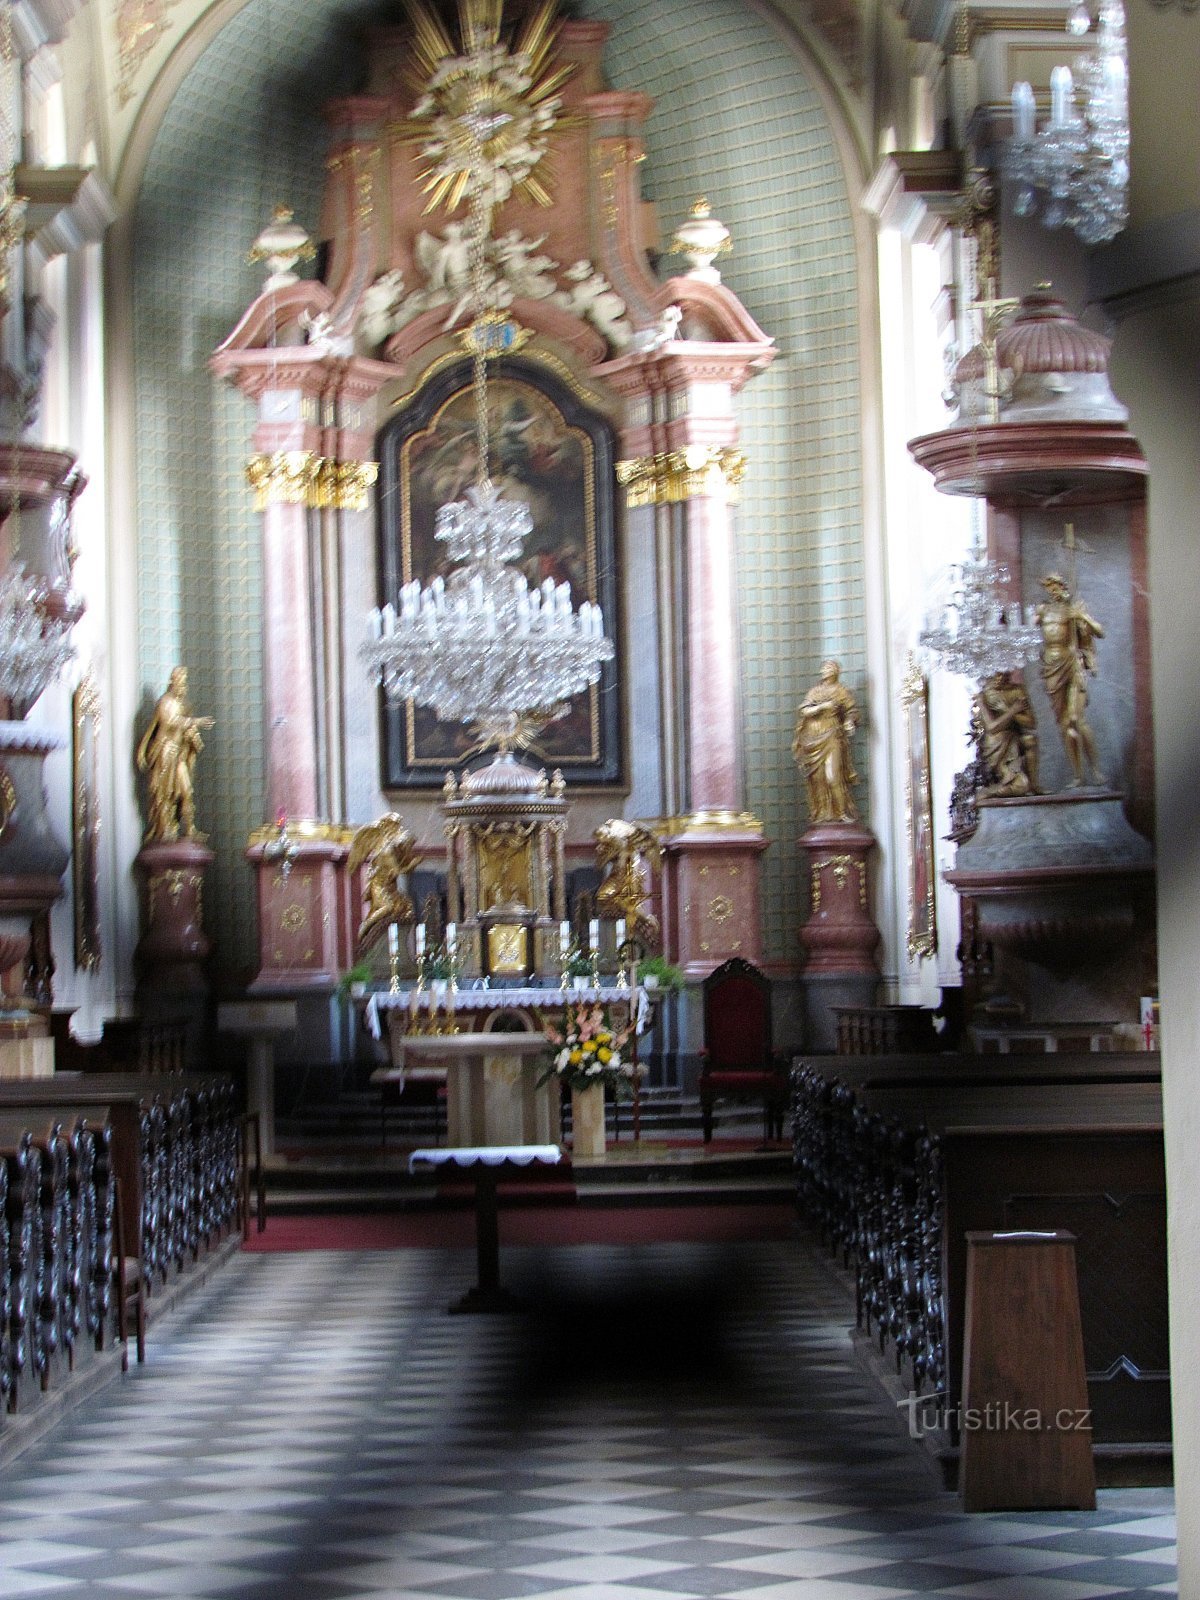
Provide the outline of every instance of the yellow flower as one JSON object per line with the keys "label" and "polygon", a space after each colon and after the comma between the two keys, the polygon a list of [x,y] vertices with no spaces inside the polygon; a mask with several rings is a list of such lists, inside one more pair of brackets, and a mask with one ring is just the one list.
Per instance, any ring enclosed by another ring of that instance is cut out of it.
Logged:
{"label": "yellow flower", "polygon": [[570,1053],[569,1059],[571,1065],[578,1065],[582,1059],[582,1052],[579,1047],[575,1047]]}
{"label": "yellow flower", "polygon": [[610,1032],[602,1031],[598,1033],[597,1038],[600,1045],[607,1045],[611,1044],[612,1036]]}
{"label": "yellow flower", "polygon": [[587,1055],[595,1054],[597,1046],[594,1040],[587,1040],[583,1046],[583,1052]]}
{"label": "yellow flower", "polygon": [[607,1064],[612,1056],[612,1051],[606,1046],[602,1045],[597,1052],[598,1058],[602,1063]]}

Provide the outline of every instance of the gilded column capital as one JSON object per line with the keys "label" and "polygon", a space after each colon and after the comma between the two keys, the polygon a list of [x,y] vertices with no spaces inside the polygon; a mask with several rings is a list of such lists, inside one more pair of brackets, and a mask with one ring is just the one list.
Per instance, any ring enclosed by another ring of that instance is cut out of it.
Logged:
{"label": "gilded column capital", "polygon": [[246,479],[255,496],[255,509],[262,512],[271,504],[300,505],[315,509],[329,508],[365,511],[369,502],[369,490],[378,477],[378,463],[373,461],[339,460],[322,456],[310,449],[253,454],[246,463]]}
{"label": "gilded column capital", "polygon": [[729,446],[691,445],[681,449],[624,459],[615,464],[618,482],[626,489],[626,504],[631,510],[642,506],[682,502],[695,498],[718,498],[734,504],[740,496],[740,486],[746,469],[746,455],[740,450]]}

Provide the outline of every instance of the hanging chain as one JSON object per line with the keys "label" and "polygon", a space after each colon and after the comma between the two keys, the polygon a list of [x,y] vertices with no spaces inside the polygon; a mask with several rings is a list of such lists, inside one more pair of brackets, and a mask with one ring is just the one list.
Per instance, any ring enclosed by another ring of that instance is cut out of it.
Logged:
{"label": "hanging chain", "polygon": [[[488,198],[480,186],[472,196],[471,217],[470,265],[473,307],[473,357],[472,378],[476,421],[480,484],[486,484],[490,478],[490,422],[487,391],[487,352],[484,296],[485,288],[486,243],[489,230],[489,211]],[[472,144],[479,144],[474,135]]]}

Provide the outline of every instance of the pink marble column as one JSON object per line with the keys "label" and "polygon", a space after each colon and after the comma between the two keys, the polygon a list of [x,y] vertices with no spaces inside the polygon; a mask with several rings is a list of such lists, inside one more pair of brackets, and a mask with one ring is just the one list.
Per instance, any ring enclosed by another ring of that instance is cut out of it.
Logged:
{"label": "pink marble column", "polygon": [[308,510],[302,505],[270,503],[263,512],[264,701],[267,805],[269,815],[283,814],[292,819],[314,819],[319,816],[316,681],[313,664],[317,657],[313,632],[312,586],[309,565]]}
{"label": "pink marble column", "polygon": [[349,886],[346,880],[347,838],[339,817],[329,817],[329,752],[322,747],[322,705],[339,698],[329,674],[340,669],[340,642],[328,608],[320,609],[314,519],[328,514],[331,464],[370,463],[373,450],[374,396],[395,370],[379,362],[343,354],[318,344],[271,346],[269,341],[300,318],[330,312],[331,294],[322,283],[300,282],[259,298],[212,359],[211,367],[258,403],[258,420],[251,442],[262,514],[264,719],[267,817],[285,818],[295,853],[284,862],[272,853],[278,825],[269,823],[251,839],[246,855],[258,882],[260,972],[253,986],[260,993],[330,986],[349,963]]}
{"label": "pink marble column", "polygon": [[601,374],[624,396],[628,421],[621,438],[622,457],[637,464],[639,493],[682,509],[687,606],[680,660],[671,678],[686,684],[679,741],[686,744],[685,815],[670,819],[664,844],[663,925],[665,951],[692,977],[702,977],[734,954],[756,963],[762,956],[760,873],[766,842],[759,820],[746,812],[741,753],[740,681],[736,618],[733,501],[741,467],[733,399],[753,372],[767,365],[774,353],[770,342],[727,289],[682,277],[662,288],[663,305],[680,304],[686,336],[653,352],[627,356],[605,364]]}
{"label": "pink marble column", "polygon": [[744,802],[740,744],[739,682],[731,519],[728,505],[715,497],[703,497],[687,501],[688,647],[688,690],[689,798],[692,811],[739,810]]}

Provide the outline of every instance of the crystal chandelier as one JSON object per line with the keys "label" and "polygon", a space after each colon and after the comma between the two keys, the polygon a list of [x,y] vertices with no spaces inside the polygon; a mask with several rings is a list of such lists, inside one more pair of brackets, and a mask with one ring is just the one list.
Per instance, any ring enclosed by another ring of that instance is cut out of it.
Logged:
{"label": "crystal chandelier", "polygon": [[[1124,8],[1120,0],[1101,0],[1096,47],[1091,55],[1075,63],[1083,105],[1077,103],[1076,83],[1068,66],[1056,66],[1051,73],[1051,117],[1048,126],[1037,130],[1034,96],[1029,82],[1017,82],[1012,90],[1013,134],[1006,160],[1007,173],[1019,185],[1014,209],[1021,216],[1034,211],[1037,189],[1046,193],[1042,219],[1047,227],[1071,226],[1088,246],[1111,240],[1125,227],[1128,214],[1129,147],[1128,82]],[[1087,32],[1092,22],[1083,0],[1078,0],[1068,19],[1068,31],[1078,36]]]}
{"label": "crystal chandelier", "polygon": [[[547,581],[532,591],[516,563],[533,528],[528,505],[505,497],[489,477],[488,359],[510,345],[512,329],[503,314],[487,308],[486,249],[494,206],[513,189],[512,173],[502,183],[497,175],[504,165],[492,150],[499,128],[511,122],[523,86],[503,70],[510,55],[494,27],[476,38],[476,49],[453,61],[455,81],[475,87],[466,104],[444,106],[442,137],[471,206],[471,304],[475,320],[467,338],[472,357],[479,476],[462,501],[442,506],[436,514],[435,535],[457,567],[425,586],[415,579],[400,590],[398,611],[390,603],[370,613],[370,635],[360,651],[367,668],[394,704],[408,700],[433,709],[441,720],[472,724],[480,744],[506,748],[565,712],[571,697],[599,681],[602,664],[614,655],[599,605],[586,601],[575,611],[568,584]],[[422,100],[413,116],[427,116],[428,106]],[[492,80],[503,81],[505,98],[498,95]],[[540,160],[546,140],[530,148]]]}
{"label": "crystal chandelier", "polygon": [[63,583],[53,584],[40,575],[28,575],[19,562],[0,575],[0,695],[10,701],[14,715],[22,715],[60,673],[76,653],[68,635],[78,615],[79,607]]}
{"label": "crystal chandelier", "polygon": [[1041,645],[1041,632],[1031,618],[1022,622],[1019,604],[1004,598],[1010,575],[1003,564],[990,561],[978,542],[964,561],[949,570],[949,593],[938,617],[926,625],[919,635],[920,646],[935,655],[946,670],[981,684],[995,674],[1018,669]]}

